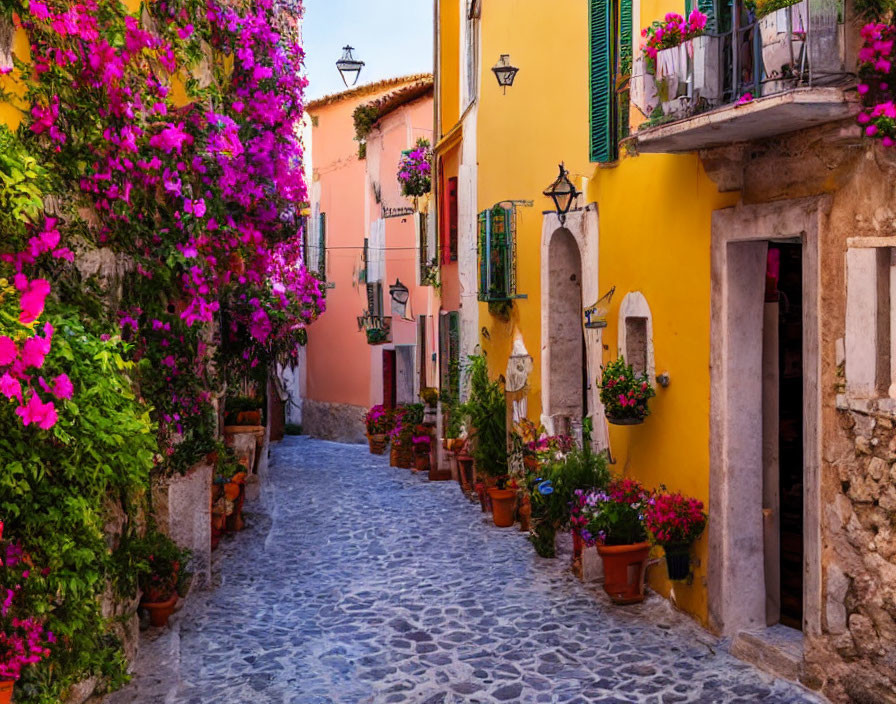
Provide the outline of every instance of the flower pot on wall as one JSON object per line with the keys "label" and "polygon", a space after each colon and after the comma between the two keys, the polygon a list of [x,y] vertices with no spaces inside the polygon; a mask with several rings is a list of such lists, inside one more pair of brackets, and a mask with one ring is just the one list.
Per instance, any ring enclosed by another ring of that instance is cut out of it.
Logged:
{"label": "flower pot on wall", "polygon": [[615,425],[638,425],[644,423],[644,418],[620,417],[615,417],[607,416],[608,423]]}
{"label": "flower pot on wall", "polygon": [[621,604],[627,604],[638,603],[644,600],[644,572],[647,559],[650,549],[650,544],[645,542],[635,544],[608,546],[597,544],[597,550],[602,559],[605,577],[604,582],[604,589],[614,603]]}
{"label": "flower pot on wall", "polygon": [[516,491],[508,489],[489,488],[488,493],[491,500],[493,521],[496,527],[509,527],[513,525],[514,521],[514,510],[516,502]]}
{"label": "flower pot on wall", "polygon": [[680,581],[687,580],[690,574],[690,545],[671,545],[664,548],[668,577],[672,581]]}

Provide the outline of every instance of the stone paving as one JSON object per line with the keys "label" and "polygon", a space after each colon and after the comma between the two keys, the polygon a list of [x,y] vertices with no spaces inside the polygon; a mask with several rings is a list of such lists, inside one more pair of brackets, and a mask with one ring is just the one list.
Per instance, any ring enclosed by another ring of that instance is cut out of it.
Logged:
{"label": "stone paving", "polygon": [[568,554],[553,560],[538,558],[518,529],[499,529],[462,495],[456,482],[429,483],[424,476],[386,466],[388,458],[369,456],[366,446],[343,445],[304,438],[288,438],[274,451],[271,475],[260,502],[249,508],[248,529],[223,543],[215,554],[218,584],[212,590],[192,595],[183,611],[174,616],[174,629],[157,636],[138,661],[135,682],[107,702],[214,704],[280,702],[295,704],[424,704],[518,702],[559,703],[820,702],[815,696],[792,684],[776,680],[729,656],[720,642],[656,596],[635,607],[613,607],[596,585],[584,585],[570,573]]}

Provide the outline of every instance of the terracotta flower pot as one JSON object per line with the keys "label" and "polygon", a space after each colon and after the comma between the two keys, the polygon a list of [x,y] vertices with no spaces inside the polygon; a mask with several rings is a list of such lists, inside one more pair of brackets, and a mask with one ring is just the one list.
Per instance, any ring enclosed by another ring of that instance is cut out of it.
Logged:
{"label": "terracotta flower pot", "polygon": [[475,482],[474,489],[479,499],[481,507],[482,512],[487,512],[489,509],[489,505],[487,500],[487,496],[486,487],[484,483],[480,482]]}
{"label": "terracotta flower pot", "polygon": [[151,625],[155,627],[163,627],[167,625],[169,617],[173,612],[177,603],[178,597],[177,592],[168,599],[164,601],[154,602],[141,602],[141,607],[145,608],[149,613]]}
{"label": "terracotta flower pot", "polygon": [[614,603],[621,604],[640,603],[645,597],[643,586],[645,565],[651,547],[648,542],[635,543],[637,544],[610,546],[598,545],[597,549],[602,559],[605,574],[604,589]]}
{"label": "terracotta flower pot", "polygon": [[514,511],[516,500],[516,491],[508,489],[489,488],[488,493],[491,500],[493,520],[496,527],[509,527],[513,525],[514,521]]}
{"label": "terracotta flower pot", "polygon": [[12,698],[14,686],[14,681],[10,680],[0,680],[0,704],[10,704]]}
{"label": "terracotta flower pot", "polygon": [[398,467],[398,450],[397,446],[393,444],[390,451],[390,466],[394,467]]}
{"label": "terracotta flower pot", "polygon": [[237,413],[236,422],[237,425],[251,426],[252,425],[256,426],[260,425],[261,417],[261,410],[254,410],[252,411],[242,411]]}
{"label": "terracotta flower pot", "polygon": [[375,434],[371,435],[367,435],[369,447],[370,454],[381,455],[385,454],[387,445],[385,434]]}
{"label": "terracotta flower pot", "polygon": [[474,459],[468,455],[457,455],[458,471],[458,479],[461,484],[463,491],[466,493],[470,491],[472,487],[473,465]]}
{"label": "terracotta flower pot", "polygon": [[424,454],[419,452],[415,454],[414,461],[414,470],[418,472],[429,472],[430,468],[430,456],[428,453]]}
{"label": "terracotta flower pot", "polygon": [[573,546],[573,560],[578,559],[581,557],[584,547],[584,541],[580,533],[576,530],[572,530]]}
{"label": "terracotta flower pot", "polygon": [[617,417],[607,416],[607,420],[610,424],[623,426],[624,425],[638,425],[644,423],[644,418],[621,417]]}

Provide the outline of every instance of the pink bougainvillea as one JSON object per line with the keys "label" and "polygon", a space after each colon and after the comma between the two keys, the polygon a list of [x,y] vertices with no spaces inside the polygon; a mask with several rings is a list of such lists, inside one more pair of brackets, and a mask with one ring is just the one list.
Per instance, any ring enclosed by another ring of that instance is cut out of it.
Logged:
{"label": "pink bougainvillea", "polygon": [[892,147],[896,142],[896,104],[894,104],[894,88],[896,88],[896,56],[894,56],[894,43],[896,43],[896,26],[880,23],[871,23],[864,26],[861,32],[863,43],[858,55],[859,67],[858,71],[859,77],[857,88],[862,109],[857,118],[858,123],[862,126],[865,136],[877,139],[886,147]]}

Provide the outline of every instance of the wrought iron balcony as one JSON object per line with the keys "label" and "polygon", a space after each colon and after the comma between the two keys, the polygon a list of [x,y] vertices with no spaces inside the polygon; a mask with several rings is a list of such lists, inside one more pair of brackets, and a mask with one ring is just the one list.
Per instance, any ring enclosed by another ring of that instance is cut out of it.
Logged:
{"label": "wrought iron balcony", "polygon": [[635,61],[631,89],[632,103],[651,119],[629,139],[639,152],[683,152],[766,138],[853,116],[858,111],[855,99],[843,89],[855,86],[855,77],[846,67],[855,65],[855,56],[848,57],[842,0],[805,0],[771,12],[758,19],[744,0],[736,0],[719,8],[713,30],[678,47],[659,51],[653,73],[648,72],[644,58]]}
{"label": "wrought iron balcony", "polygon": [[359,332],[360,330],[365,332],[368,344],[375,345],[388,343],[392,341],[392,320],[391,316],[384,316],[372,314],[368,311],[357,318]]}

